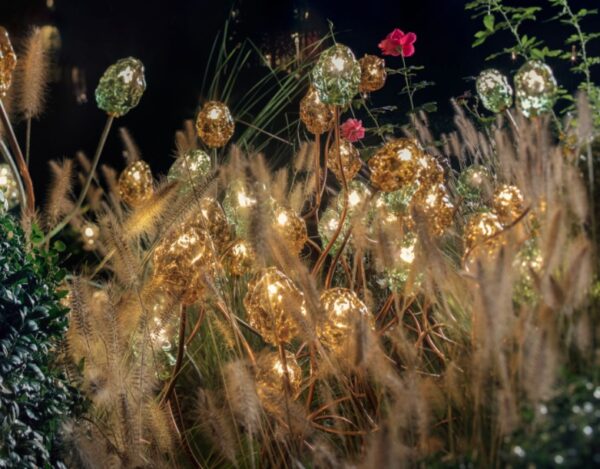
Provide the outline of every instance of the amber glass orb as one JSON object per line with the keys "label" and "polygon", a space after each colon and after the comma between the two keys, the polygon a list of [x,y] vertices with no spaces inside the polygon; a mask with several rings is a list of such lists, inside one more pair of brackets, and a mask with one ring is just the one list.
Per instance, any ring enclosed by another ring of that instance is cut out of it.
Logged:
{"label": "amber glass orb", "polygon": [[494,192],[492,200],[492,206],[501,223],[505,224],[509,224],[516,220],[523,212],[523,197],[521,191],[514,185],[501,184]]}
{"label": "amber glass orb", "polygon": [[[342,183],[342,169],[346,182],[351,181],[356,175],[362,167],[362,163],[358,149],[351,143],[345,140],[341,140],[339,147],[334,143],[329,147],[327,154],[327,166],[334,174],[340,183]],[[340,156],[341,158],[341,168],[340,165]]]}
{"label": "amber glass orb", "polygon": [[218,148],[226,145],[233,135],[235,126],[233,118],[229,109],[224,103],[217,101],[208,101],[202,108],[197,116],[196,125],[198,135],[203,142],[208,146],[212,148]]}
{"label": "amber glass orb", "polygon": [[381,89],[385,85],[387,74],[385,66],[385,59],[372,55],[367,54],[359,60],[361,71],[361,81],[359,87],[359,92],[373,92]]}
{"label": "amber glass orb", "polygon": [[280,238],[290,249],[295,254],[299,253],[303,248],[308,239],[307,229],[305,220],[292,210],[283,207],[279,207],[274,210],[273,217],[273,226]]}
{"label": "amber glass orb", "polygon": [[126,203],[133,206],[139,205],[151,198],[153,191],[153,183],[152,174],[149,166],[146,162],[139,160],[127,166],[123,172],[119,175],[118,184],[119,194],[122,200]]}
{"label": "amber glass orb", "polygon": [[274,345],[291,341],[298,334],[297,318],[305,314],[304,301],[303,295],[286,275],[274,267],[269,267],[258,272],[248,286],[248,290],[243,301],[250,325],[258,331],[265,341]]}
{"label": "amber glass orb", "polygon": [[261,399],[269,399],[272,395],[276,396],[284,394],[287,387],[292,395],[296,394],[300,389],[302,382],[302,371],[294,354],[286,350],[284,360],[279,352],[272,352],[264,353],[258,357],[256,379],[258,394]]}
{"label": "amber glass orb", "polygon": [[214,255],[215,249],[210,236],[207,232],[190,223],[185,223],[171,230],[169,234],[163,238],[153,253],[154,275],[157,280],[167,291],[175,296],[181,296],[184,303],[193,303],[200,297],[207,282],[214,276],[217,260]]}
{"label": "amber glass orb", "polygon": [[300,102],[300,118],[305,125],[308,131],[316,135],[322,134],[332,129],[334,124],[334,113],[332,105],[325,104],[321,101],[315,89],[311,86],[306,94]]}
{"label": "amber glass orb", "polygon": [[238,276],[242,276],[253,271],[256,263],[256,255],[255,251],[250,243],[243,239],[237,239],[228,247],[224,257],[224,266],[231,275]]}
{"label": "amber glass orb", "polygon": [[371,171],[371,183],[379,189],[385,192],[392,192],[414,183],[419,171],[420,166],[419,161],[424,155],[414,140],[406,138],[399,138],[386,143],[382,148],[378,150],[368,163]]}
{"label": "amber glass orb", "polygon": [[357,329],[362,323],[368,327],[372,327],[372,318],[366,306],[353,291],[345,288],[332,288],[322,292],[320,299],[325,315],[324,319],[318,329],[318,334],[321,341],[331,350],[337,355],[342,356],[349,352],[348,347],[352,345],[352,338],[356,335]]}

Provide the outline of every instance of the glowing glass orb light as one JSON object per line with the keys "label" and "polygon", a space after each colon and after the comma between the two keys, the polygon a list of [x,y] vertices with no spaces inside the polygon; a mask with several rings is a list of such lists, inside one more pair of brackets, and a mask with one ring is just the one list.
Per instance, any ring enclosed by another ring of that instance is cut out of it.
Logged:
{"label": "glowing glass orb light", "polygon": [[361,69],[361,81],[359,87],[359,92],[374,92],[384,87],[386,80],[387,74],[385,66],[385,60],[377,56],[365,54],[359,61]]}
{"label": "glowing glass orb light", "polygon": [[308,239],[307,229],[305,220],[292,210],[282,207],[278,207],[274,210],[273,217],[273,227],[281,239],[290,249],[293,253],[299,253],[303,248]]}
{"label": "glowing glass orb light", "polygon": [[12,209],[19,204],[19,194],[18,189],[17,182],[8,164],[2,163],[0,165],[0,191],[2,192],[7,203],[8,209]]}
{"label": "glowing glass orb light", "polygon": [[152,174],[149,166],[145,161],[138,160],[127,166],[120,175],[118,181],[118,188],[121,199],[126,203],[133,206],[139,205],[151,198],[153,191],[153,183]]}
{"label": "glowing glass orb light", "polygon": [[317,92],[312,85],[300,102],[300,118],[305,125],[308,131],[316,135],[322,134],[332,129],[334,124],[334,112],[332,106],[324,103],[321,101]]}
{"label": "glowing glass orb light", "polygon": [[296,394],[300,389],[302,382],[302,371],[294,354],[286,350],[285,353],[285,360],[283,360],[280,354],[276,352],[271,352],[263,354],[258,358],[256,379],[258,395],[263,400],[268,399],[272,396],[276,396],[284,394],[287,386],[292,395]]}
{"label": "glowing glass orb light", "polygon": [[225,254],[224,265],[227,270],[231,275],[238,276],[242,276],[252,272],[254,269],[256,262],[256,252],[250,243],[243,239],[237,239],[229,246]]}
{"label": "glowing glass orb light", "polygon": [[305,314],[304,297],[289,278],[275,267],[269,267],[258,272],[249,284],[248,289],[243,301],[250,325],[258,331],[266,342],[274,345],[290,342],[298,333],[297,317]]}
{"label": "glowing glass orb light", "polygon": [[201,230],[205,230],[210,235],[215,247],[218,252],[223,252],[231,241],[232,237],[231,229],[221,205],[214,199],[210,197],[204,197],[198,202],[199,208],[192,216],[189,223]]}
{"label": "glowing glass orb light", "polygon": [[119,117],[124,115],[138,105],[146,88],[146,84],[144,72],[144,67],[141,61],[133,57],[129,57],[118,60],[115,64],[108,67],[101,78],[95,92],[96,100],[98,107],[114,117]]}
{"label": "glowing glass orb light", "polygon": [[344,288],[332,288],[324,291],[319,298],[325,314],[324,320],[317,330],[318,335],[321,341],[331,350],[337,355],[341,357],[348,354],[351,350],[353,339],[360,324],[363,320],[370,328],[372,325],[372,318],[367,307],[352,290]]}
{"label": "glowing glass orb light", "polygon": [[502,184],[494,192],[492,200],[492,206],[494,211],[497,215],[501,223],[505,224],[510,224],[522,214],[524,209],[523,204],[523,197],[521,192],[517,187],[512,185]]}
{"label": "glowing glass orb light", "polygon": [[457,185],[457,192],[462,198],[468,202],[479,202],[487,189],[491,188],[491,176],[489,172],[485,167],[478,165],[472,165],[462,171],[459,177]]}
{"label": "glowing glass orb light", "polygon": [[341,106],[346,106],[358,92],[361,81],[361,68],[351,49],[341,44],[337,44],[322,52],[312,72],[313,85],[317,92],[321,101],[326,104]]}
{"label": "glowing glass orb light", "polygon": [[407,138],[398,138],[387,143],[375,153],[368,163],[371,173],[371,183],[379,189],[385,192],[391,192],[399,190],[408,185],[415,183],[420,167],[419,161],[424,157],[424,153],[417,145],[415,141]]}
{"label": "glowing glass orb light", "polygon": [[512,106],[513,100],[513,90],[506,77],[496,69],[487,69],[480,73],[476,81],[476,90],[483,106],[488,110],[494,113],[500,113]]}
{"label": "glowing glass orb light", "polygon": [[178,181],[183,183],[184,192],[192,189],[192,184],[195,182],[201,183],[212,171],[212,164],[210,156],[204,151],[199,149],[194,149],[187,152],[175,159],[168,172],[167,176],[167,180],[172,181]]}
{"label": "glowing glass orb light", "polygon": [[501,246],[502,240],[499,234],[503,228],[501,223],[496,214],[489,212],[480,212],[471,216],[466,226],[464,235],[466,249],[470,251],[477,247],[481,246],[490,253],[495,252],[497,248]]}
{"label": "glowing glass orb light", "polygon": [[552,110],[557,94],[558,88],[556,80],[550,67],[539,60],[530,60],[521,67],[516,74],[514,80],[517,107],[525,117],[535,117]]}
{"label": "glowing glass orb light", "polygon": [[[328,151],[326,160],[327,166],[334,174],[340,183],[342,183],[342,170],[346,181],[347,182],[352,181],[362,167],[362,163],[358,149],[351,143],[345,140],[341,140],[340,143],[339,148],[335,143],[331,145]],[[341,158],[341,168],[340,165],[340,156]]]}
{"label": "glowing glass orb light", "polygon": [[12,76],[17,64],[17,57],[14,51],[8,32],[4,27],[0,26],[0,98],[4,96],[10,87],[12,82]]}
{"label": "glowing glass orb light", "polygon": [[171,295],[182,298],[183,303],[190,304],[196,301],[202,294],[207,282],[215,273],[217,261],[214,255],[215,249],[209,234],[190,223],[185,223],[176,227],[162,239],[154,251],[153,255],[154,277]]}
{"label": "glowing glass orb light", "polygon": [[198,114],[196,122],[196,127],[198,135],[203,142],[208,146],[212,148],[217,148],[225,146],[233,135],[235,127],[233,118],[229,109],[226,104],[218,101],[209,101],[203,106]]}

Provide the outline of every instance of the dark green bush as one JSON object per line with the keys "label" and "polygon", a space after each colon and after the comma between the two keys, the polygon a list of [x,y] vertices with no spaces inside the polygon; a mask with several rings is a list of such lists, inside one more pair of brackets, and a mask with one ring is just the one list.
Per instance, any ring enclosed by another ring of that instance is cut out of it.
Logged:
{"label": "dark green bush", "polygon": [[[66,329],[67,323],[67,309],[60,304],[60,294],[57,289],[64,275],[57,265],[57,250],[46,251],[37,247],[27,248],[24,233],[13,217],[0,214],[0,467],[21,468],[64,467],[57,457],[57,437],[62,421],[72,408],[74,394],[62,379],[52,361],[53,353]],[[34,229],[32,239],[35,244],[36,233]]]}

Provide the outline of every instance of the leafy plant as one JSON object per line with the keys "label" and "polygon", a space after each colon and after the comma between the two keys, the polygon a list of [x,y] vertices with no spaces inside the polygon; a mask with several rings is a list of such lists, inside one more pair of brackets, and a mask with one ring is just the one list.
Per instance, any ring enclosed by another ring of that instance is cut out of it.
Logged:
{"label": "leafy plant", "polygon": [[559,25],[571,27],[571,31],[565,34],[564,47],[558,48],[550,47],[546,42],[535,35],[536,28],[543,20],[542,15],[545,11],[542,3],[537,5],[515,6],[504,0],[475,0],[466,5],[466,10],[474,12],[472,18],[481,19],[483,28],[475,34],[474,47],[482,46],[491,37],[497,35],[508,36],[512,44],[487,56],[485,60],[493,60],[507,53],[515,60],[519,57],[526,60],[535,59],[544,61],[553,60],[562,60],[570,64],[570,69],[573,74],[584,77],[573,90],[559,89],[560,97],[570,103],[560,111],[564,114],[575,110],[575,94],[578,89],[585,92],[592,107],[595,127],[600,126],[600,89],[593,81],[591,67],[600,64],[600,58],[590,54],[589,46],[591,42],[600,38],[600,32],[586,32],[582,23],[598,13],[598,9],[585,9],[573,10],[568,0],[546,0],[550,6],[559,9],[558,13],[543,21],[547,28],[548,24],[556,25],[556,31],[562,31]]}
{"label": "leafy plant", "polygon": [[[57,252],[65,247],[58,244],[53,250],[47,251],[35,246],[28,246],[23,231],[11,215],[0,215],[0,467],[38,468],[43,467],[64,467],[57,458],[57,437],[62,421],[70,412],[74,403],[73,392],[63,379],[54,364],[52,355],[67,328],[67,309],[59,303],[62,295],[57,291],[65,273],[56,267]],[[40,239],[40,231],[34,228],[32,240]]]}

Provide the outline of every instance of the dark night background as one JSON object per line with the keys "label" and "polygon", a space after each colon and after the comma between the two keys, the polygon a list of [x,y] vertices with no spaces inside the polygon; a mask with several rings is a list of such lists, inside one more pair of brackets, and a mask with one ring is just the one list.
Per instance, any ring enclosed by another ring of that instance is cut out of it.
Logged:
{"label": "dark night background", "polygon": [[[165,173],[171,162],[174,133],[185,119],[193,117],[199,103],[201,82],[214,37],[223,26],[231,8],[230,0],[54,0],[54,8],[48,8],[46,0],[0,0],[0,23],[8,29],[15,43],[26,34],[31,25],[53,24],[59,28],[62,40],[59,63],[64,80],[51,86],[46,113],[33,125],[32,170],[39,197],[47,184],[47,160],[74,155],[78,149],[92,155],[106,116],[96,108],[93,93],[99,77],[107,66],[122,57],[133,55],[145,62],[148,87],[139,107],[118,121],[117,125],[129,128],[155,173]],[[465,2],[457,0],[301,0],[240,0],[235,3],[239,13],[233,28],[234,37],[240,39],[247,36],[259,43],[266,38],[289,33],[298,25],[293,11],[311,11],[311,22],[326,32],[328,19],[334,22],[338,40],[350,46],[359,58],[365,53],[378,54],[377,43],[395,27],[417,33],[416,53],[408,62],[426,66],[420,78],[435,82],[435,86],[415,98],[417,102],[438,101],[439,110],[432,119],[438,121],[442,127],[450,125],[452,117],[449,99],[474,88],[469,79],[490,64],[508,73],[519,65],[506,59],[484,64],[485,55],[512,44],[510,38],[501,34],[487,45],[472,49],[473,34],[482,27],[464,9]],[[85,71],[88,100],[85,104],[77,104],[69,78],[74,65]],[[406,106],[406,98],[396,95],[403,85],[398,76],[376,98],[381,103]],[[117,132],[112,132],[102,160],[121,169],[121,148]],[[565,29],[558,36],[551,27],[540,24],[540,36],[554,46],[564,48]],[[572,0],[575,9],[598,7],[598,0]],[[600,30],[598,17],[586,24],[587,32]],[[523,1],[518,4],[544,4],[545,0]],[[389,58],[390,66],[400,66],[399,59]],[[17,130],[20,137],[25,132],[21,124]],[[249,84],[239,82],[238,88]],[[550,11],[541,16],[550,17]]]}

